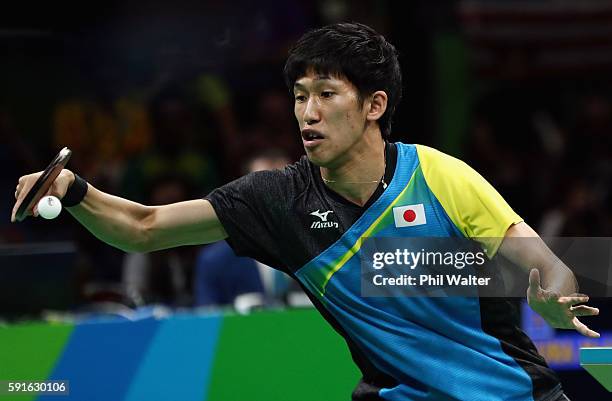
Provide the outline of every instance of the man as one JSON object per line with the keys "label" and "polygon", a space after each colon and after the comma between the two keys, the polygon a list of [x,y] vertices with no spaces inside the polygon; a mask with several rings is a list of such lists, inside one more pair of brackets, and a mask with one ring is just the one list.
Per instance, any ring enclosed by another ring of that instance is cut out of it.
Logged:
{"label": "man", "polygon": [[[299,282],[323,316],[344,337],[363,376],[353,394],[353,400],[566,400],[558,380],[523,333],[510,323],[511,311],[503,301],[493,304],[477,298],[395,298],[363,297],[360,293],[360,247],[362,238],[381,236],[407,237],[428,236],[483,238],[536,237],[529,247],[515,247],[511,241],[483,244],[492,256],[498,249],[504,256],[531,271],[528,301],[554,327],[575,329],[587,336],[599,336],[577,320],[577,316],[596,315],[597,309],[575,304],[587,301],[587,297],[577,294],[573,274],[551,254],[534,233],[483,178],[460,161],[424,146],[387,143],[392,117],[401,95],[401,74],[395,48],[372,29],[360,24],[339,23],[306,33],[291,50],[285,68],[285,78],[295,97],[294,108],[307,157],[281,171],[267,171],[250,174],[212,192],[204,199],[154,207],[148,207],[103,193],[66,169],[61,173],[50,192],[67,199],[68,211],[100,239],[123,250],[144,252],[177,246],[207,243],[226,238],[237,254],[248,256],[285,271]],[[405,205],[421,205],[418,218],[427,223],[395,227],[393,209]],[[38,174],[21,177],[16,191],[17,205]]]}

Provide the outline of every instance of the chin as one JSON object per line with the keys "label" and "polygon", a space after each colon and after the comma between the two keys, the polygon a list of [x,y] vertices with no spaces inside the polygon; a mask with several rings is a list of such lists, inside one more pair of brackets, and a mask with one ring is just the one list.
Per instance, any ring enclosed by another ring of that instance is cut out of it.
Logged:
{"label": "chin", "polygon": [[310,162],[319,167],[324,167],[324,161],[323,161],[318,157],[307,151],[306,150],[306,155]]}
{"label": "chin", "polygon": [[325,157],[327,156],[321,152],[311,151],[305,150],[306,155],[309,160],[315,165],[319,167],[325,167],[323,168],[329,167],[333,159],[329,157]]}
{"label": "chin", "polygon": [[329,146],[320,146],[313,149],[304,148],[306,155],[310,161],[314,164],[319,167],[330,169],[338,167],[341,162],[345,158],[341,156],[346,155],[346,151],[341,148],[337,146],[330,146],[331,144],[325,143]]}

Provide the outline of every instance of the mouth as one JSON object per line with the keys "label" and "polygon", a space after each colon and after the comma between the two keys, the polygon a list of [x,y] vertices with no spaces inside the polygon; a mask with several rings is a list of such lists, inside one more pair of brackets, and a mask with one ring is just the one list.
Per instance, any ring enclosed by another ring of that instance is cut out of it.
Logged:
{"label": "mouth", "polygon": [[310,129],[305,129],[301,131],[303,143],[306,148],[310,148],[318,145],[325,139],[323,135],[318,131]]}

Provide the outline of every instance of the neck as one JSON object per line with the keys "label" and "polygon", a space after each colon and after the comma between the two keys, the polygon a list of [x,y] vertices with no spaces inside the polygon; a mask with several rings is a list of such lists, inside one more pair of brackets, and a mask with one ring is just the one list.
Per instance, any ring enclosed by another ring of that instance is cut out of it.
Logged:
{"label": "neck", "polygon": [[379,131],[365,132],[362,139],[350,148],[345,155],[344,159],[337,166],[331,167],[321,167],[320,170],[322,178],[327,186],[351,202],[356,204],[362,207],[368,201],[378,186],[385,172],[385,149],[384,142]]}

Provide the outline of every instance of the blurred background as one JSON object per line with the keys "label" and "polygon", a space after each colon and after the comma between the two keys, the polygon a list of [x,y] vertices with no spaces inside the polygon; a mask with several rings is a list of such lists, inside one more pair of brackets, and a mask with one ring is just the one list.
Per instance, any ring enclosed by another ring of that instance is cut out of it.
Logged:
{"label": "blurred background", "polygon": [[[25,320],[60,320],[99,313],[134,319],[134,314],[205,308],[224,308],[241,311],[264,307],[308,307],[299,289],[268,267],[248,259],[235,257],[226,244],[181,248],[148,255],[125,254],[98,241],[64,211],[56,220],[28,219],[19,225],[9,223],[16,181],[23,174],[41,170],[64,145],[74,151],[69,167],[104,191],[148,204],[160,204],[201,197],[214,188],[253,170],[280,167],[298,159],[303,152],[292,110],[292,100],[283,82],[282,69],[289,46],[310,28],[346,19],[368,24],[386,36],[399,50],[404,77],[404,96],[394,121],[392,140],[430,145],[465,160],[490,181],[521,216],[543,236],[611,236],[612,224],[612,0],[515,0],[361,1],[190,1],[170,2],[154,0],[145,4],[108,2],[101,7],[48,4],[36,9],[3,13],[0,17],[0,194],[0,299],[0,321],[11,324]],[[566,353],[551,331],[539,349],[558,364],[567,393],[576,400],[597,398],[580,398],[580,387],[593,381]],[[599,298],[592,303],[602,308],[603,316],[591,320],[594,329],[612,329],[609,301]],[[540,324],[529,316],[524,316],[524,328],[529,331]],[[236,288],[231,277],[242,277],[242,285]]]}

